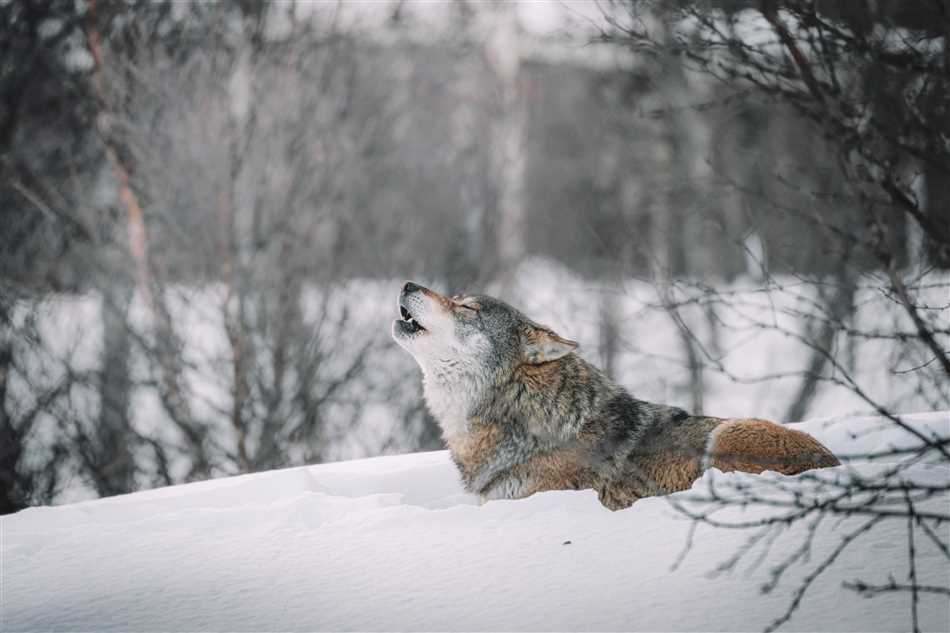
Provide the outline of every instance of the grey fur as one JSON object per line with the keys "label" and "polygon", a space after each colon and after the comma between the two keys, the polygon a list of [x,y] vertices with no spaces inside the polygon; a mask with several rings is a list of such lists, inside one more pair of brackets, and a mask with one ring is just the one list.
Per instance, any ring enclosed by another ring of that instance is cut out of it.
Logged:
{"label": "grey fur", "polygon": [[[400,295],[399,308],[412,319],[393,322],[393,338],[415,357],[423,371],[426,402],[439,422],[466,489],[485,498],[518,498],[543,489],[594,488],[607,507],[625,507],[640,497],[684,488],[701,473],[701,460],[709,435],[723,420],[690,415],[681,409],[638,400],[572,351],[577,345],[536,323],[511,306],[490,296],[447,297],[408,282]],[[426,328],[415,332],[416,323]]]}

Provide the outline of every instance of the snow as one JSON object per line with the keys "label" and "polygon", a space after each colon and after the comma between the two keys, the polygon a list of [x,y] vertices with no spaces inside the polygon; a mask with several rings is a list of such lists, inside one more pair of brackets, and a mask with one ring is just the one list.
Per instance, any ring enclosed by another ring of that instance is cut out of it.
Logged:
{"label": "snow", "polygon": [[[808,526],[801,522],[783,529],[757,566],[758,552],[726,571],[716,571],[747,541],[749,531],[698,526],[683,562],[674,569],[692,525],[669,501],[687,502],[709,486],[742,483],[766,493],[781,476],[708,473],[688,491],[666,498],[643,499],[624,511],[604,510],[592,491],[548,492],[517,501],[494,501],[482,505],[462,491],[448,453],[441,451],[325,464],[215,480],[63,506],[27,509],[0,522],[0,631],[285,630],[761,630],[785,610],[800,582],[863,517],[828,520],[819,525],[810,556],[793,564],[773,592],[761,592],[772,568],[802,544]],[[883,631],[909,628],[910,600],[907,594],[888,594],[867,600],[841,587],[843,581],[885,582],[890,574],[904,582],[907,573],[906,520],[886,521],[851,545],[808,591],[800,607],[781,630]],[[881,418],[851,417],[811,421],[795,426],[812,433],[841,455],[911,444],[910,435]],[[929,540],[918,533],[918,575],[923,584],[950,586],[950,566]],[[950,630],[946,597],[923,594],[919,605],[923,630]],[[950,435],[950,412],[909,415],[902,419],[924,434]],[[857,462],[818,473],[822,477],[870,476],[880,464]],[[728,508],[720,518],[748,520],[781,513],[779,507]],[[906,477],[949,478],[946,466],[927,466],[925,461],[906,470]],[[929,501],[931,509],[947,510],[947,496]],[[936,529],[943,539],[950,537],[946,523]]]}

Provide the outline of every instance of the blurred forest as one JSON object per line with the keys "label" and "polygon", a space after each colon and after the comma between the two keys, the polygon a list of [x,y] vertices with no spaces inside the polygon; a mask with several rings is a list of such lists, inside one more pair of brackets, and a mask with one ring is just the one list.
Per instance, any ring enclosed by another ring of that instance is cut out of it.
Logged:
{"label": "blurred forest", "polygon": [[[722,332],[735,283],[779,294],[793,282],[805,298],[787,311],[791,336],[805,349],[780,400],[787,420],[804,418],[824,384],[844,384],[869,409],[888,412],[902,402],[875,399],[842,360],[854,341],[887,340],[895,346],[885,368],[936,408],[950,408],[946,275],[950,262],[950,54],[945,47],[950,11],[945,2],[623,2],[550,7],[463,1],[433,5],[391,2],[358,12],[353,3],[220,3],[1,0],[0,25],[0,511],[224,475],[386,452],[441,448],[439,430],[425,411],[413,363],[391,347],[385,320],[401,279],[421,279],[446,292],[493,290],[519,305],[517,271],[525,261],[555,261],[598,292],[591,358],[619,376],[638,317],[622,307],[625,279],[656,288],[649,307],[670,325],[683,382],[673,399],[702,411],[710,372],[728,376]],[[903,316],[869,326],[856,317],[863,297],[883,295]],[[538,10],[565,11],[550,32],[538,32]],[[366,416],[388,420],[355,433]]]}

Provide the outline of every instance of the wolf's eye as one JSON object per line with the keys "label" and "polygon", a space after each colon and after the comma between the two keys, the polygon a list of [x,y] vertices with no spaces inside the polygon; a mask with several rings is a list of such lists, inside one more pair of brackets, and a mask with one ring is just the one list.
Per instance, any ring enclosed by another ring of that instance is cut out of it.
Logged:
{"label": "wolf's eye", "polygon": [[471,298],[466,295],[458,294],[451,297],[452,302],[454,303],[456,307],[464,308],[471,311],[477,311],[480,309],[480,305],[471,301]]}

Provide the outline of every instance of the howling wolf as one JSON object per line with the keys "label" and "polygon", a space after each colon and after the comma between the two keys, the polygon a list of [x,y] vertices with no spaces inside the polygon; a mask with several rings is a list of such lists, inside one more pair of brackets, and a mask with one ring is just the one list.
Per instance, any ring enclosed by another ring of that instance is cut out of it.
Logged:
{"label": "howling wolf", "polygon": [[577,344],[538,324],[504,302],[488,296],[446,296],[408,281],[398,296],[400,318],[393,322],[392,334],[397,343],[413,356],[423,371],[426,403],[438,422],[467,490],[486,500],[522,498],[542,490],[593,488],[606,508],[625,508],[640,498],[688,489],[707,467],[758,473],[768,469],[791,475],[815,468],[840,465],[835,456],[811,436],[762,419],[726,419],[691,415],[681,409],[638,400],[576,354]]}

